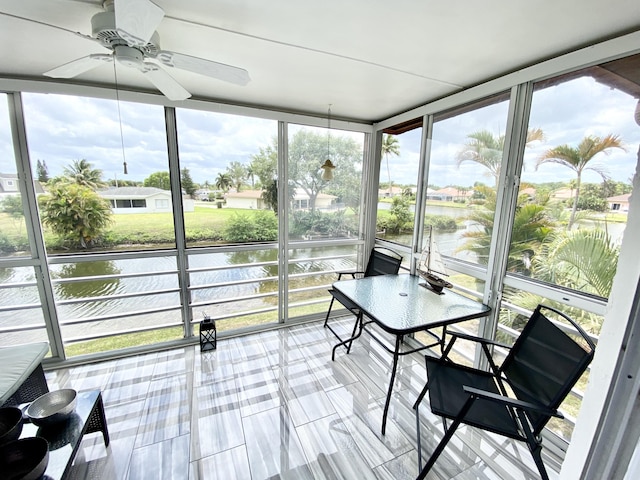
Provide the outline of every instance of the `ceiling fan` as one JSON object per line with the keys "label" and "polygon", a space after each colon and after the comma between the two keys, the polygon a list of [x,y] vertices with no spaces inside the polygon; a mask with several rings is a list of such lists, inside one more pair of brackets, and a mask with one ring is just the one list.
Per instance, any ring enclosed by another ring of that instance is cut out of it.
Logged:
{"label": "ceiling fan", "polygon": [[43,75],[56,78],[72,78],[115,59],[121,65],[138,70],[169,99],[175,101],[183,100],[192,96],[163,67],[173,68],[186,70],[242,86],[246,85],[250,79],[247,71],[240,68],[196,57],[160,49],[159,36],[156,29],[164,17],[164,11],[149,0],[105,0],[103,4],[104,12],[97,13],[91,18],[92,36],[82,35],[82,37],[96,41],[114,53],[108,54],[93,54],[77,59],[48,71]]}

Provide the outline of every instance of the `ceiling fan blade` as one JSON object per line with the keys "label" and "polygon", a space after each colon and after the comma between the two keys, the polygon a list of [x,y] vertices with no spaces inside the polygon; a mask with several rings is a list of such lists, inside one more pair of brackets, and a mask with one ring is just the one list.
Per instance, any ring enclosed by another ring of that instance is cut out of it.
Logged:
{"label": "ceiling fan blade", "polygon": [[91,55],[77,59],[55,68],[44,73],[45,76],[56,78],[71,78],[86,72],[103,64],[114,61],[112,55],[102,54],[91,54]]}
{"label": "ceiling fan blade", "polygon": [[163,50],[159,51],[155,59],[164,65],[193,72],[242,86],[246,85],[250,80],[248,72],[244,69],[187,55]]}
{"label": "ceiling fan blade", "polygon": [[148,0],[114,0],[115,21],[117,33],[132,46],[146,46],[156,29],[164,17],[164,11],[159,7]]}
{"label": "ceiling fan blade", "polygon": [[192,95],[185,89],[163,69],[151,63],[146,62],[144,65],[145,69],[141,71],[169,100],[176,101],[180,101],[188,98]]}

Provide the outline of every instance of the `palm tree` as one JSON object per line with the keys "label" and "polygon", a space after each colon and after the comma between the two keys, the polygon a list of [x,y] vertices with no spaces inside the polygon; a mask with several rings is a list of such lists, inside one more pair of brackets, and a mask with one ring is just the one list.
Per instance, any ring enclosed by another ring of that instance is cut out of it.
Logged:
{"label": "palm tree", "polygon": [[[553,230],[553,223],[547,215],[545,204],[538,204],[530,203],[527,195],[520,195],[517,201],[508,259],[507,270],[529,276],[531,272],[531,260],[541,249],[542,243]],[[494,189],[484,186],[480,186],[475,189],[485,196],[486,202],[482,208],[475,210],[467,217],[479,227],[463,232],[462,237],[466,240],[456,251],[470,251],[475,253],[480,264],[487,264],[489,255],[494,224],[495,210],[497,197]]]}
{"label": "palm tree", "polygon": [[228,176],[232,179],[232,184],[236,187],[236,191],[240,192],[242,186],[244,181],[247,177],[245,165],[241,164],[242,163],[236,161],[232,161],[227,167],[227,172]]}
{"label": "palm tree", "polygon": [[102,170],[98,169],[94,169],[92,164],[85,159],[74,160],[71,165],[64,168],[64,174],[71,182],[91,188],[93,190],[106,186],[106,184],[102,179]]}
{"label": "palm tree", "polygon": [[598,228],[593,229],[581,229],[570,231],[560,231],[555,234],[546,249],[545,261],[540,273],[546,276],[545,280],[570,288],[608,298],[612,287],[617,267],[619,248],[605,230]]}
{"label": "palm tree", "polygon": [[[497,186],[500,172],[505,140],[505,135],[500,135],[496,136],[491,132],[487,130],[480,130],[467,135],[468,140],[460,151],[456,155],[457,166],[459,167],[464,161],[473,161],[485,167],[489,170],[489,174],[494,178],[494,186]],[[542,130],[538,128],[528,129],[525,146],[535,141],[541,141],[545,138]]]}
{"label": "palm tree", "polygon": [[246,178],[251,181],[251,183],[252,191],[255,187],[255,174],[252,163],[245,166]]}
{"label": "palm tree", "polygon": [[607,179],[606,170],[600,165],[590,164],[594,157],[600,153],[609,154],[611,149],[615,148],[619,148],[625,151],[620,138],[616,135],[610,134],[603,138],[591,135],[586,137],[581,140],[577,147],[572,147],[566,144],[561,145],[546,151],[537,159],[536,170],[542,163],[554,163],[566,166],[576,172],[575,193],[571,214],[568,225],[568,230],[574,225],[580,191],[581,183],[581,178],[583,170],[592,170],[600,174],[604,181]]}
{"label": "palm tree", "polygon": [[381,148],[382,155],[385,156],[388,175],[388,179],[389,197],[392,197],[392,185],[389,164],[389,155],[399,156],[400,150],[399,142],[396,137],[392,135],[384,134],[383,137]]}
{"label": "palm tree", "polygon": [[218,189],[226,192],[233,184],[233,181],[229,175],[225,173],[219,173],[215,180],[215,185]]}
{"label": "palm tree", "polygon": [[[564,230],[554,232],[540,253],[534,259],[536,279],[606,298],[610,295],[618,261],[619,248],[607,233],[601,229],[579,229],[570,231]],[[526,309],[532,310],[541,302],[553,307],[561,308],[589,332],[598,335],[602,324],[602,316],[574,307],[528,292],[520,291],[512,295],[505,296],[508,301]],[[511,322],[501,319],[501,323],[512,326]]]}

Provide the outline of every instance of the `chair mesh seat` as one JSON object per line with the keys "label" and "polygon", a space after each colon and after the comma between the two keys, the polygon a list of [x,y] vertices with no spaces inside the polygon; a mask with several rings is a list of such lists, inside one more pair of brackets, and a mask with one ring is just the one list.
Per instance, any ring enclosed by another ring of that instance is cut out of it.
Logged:
{"label": "chair mesh seat", "polygon": [[[463,390],[462,385],[497,394],[501,394],[491,373],[483,374],[463,366],[434,359],[427,358],[427,374],[431,386],[430,405],[433,413],[451,419],[455,418],[469,397],[468,393]],[[473,405],[465,417],[465,423],[485,429],[487,425],[491,425],[491,431],[513,438],[520,438],[521,434],[518,430],[508,409],[491,401],[479,399]]]}

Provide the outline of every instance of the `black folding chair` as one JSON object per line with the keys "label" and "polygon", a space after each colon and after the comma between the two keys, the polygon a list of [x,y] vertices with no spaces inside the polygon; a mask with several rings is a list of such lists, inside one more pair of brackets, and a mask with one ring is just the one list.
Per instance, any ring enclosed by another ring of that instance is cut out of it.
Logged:
{"label": "black folding chair", "polygon": [[[445,434],[429,459],[419,473],[417,480],[424,479],[461,423],[469,425],[521,441],[526,442],[541,476],[545,480],[549,478],[541,457],[542,442],[540,434],[551,417],[563,418],[557,409],[584,372],[593,358],[595,345],[583,329],[569,317],[553,308],[539,305],[535,310],[512,347],[482,338],[453,333],[441,359],[425,356],[428,378],[427,383],[414,404],[418,431],[419,466],[421,462],[419,405],[428,390],[430,407],[434,414],[444,417]],[[480,342],[489,363],[490,371],[484,371],[453,363],[447,356],[457,338]],[[568,321],[577,340],[541,313],[541,309],[549,310]],[[497,367],[490,350],[497,346],[510,349],[501,366]],[[454,420],[447,429],[447,419]]]}
{"label": "black folding chair", "polygon": [[[339,272],[338,280],[342,279],[343,275],[351,275],[353,279],[381,275],[398,273],[402,262],[402,256],[390,249],[379,247],[375,247],[372,251],[367,264],[365,271],[347,272]],[[352,338],[355,334],[362,314],[355,304],[335,289],[331,288],[329,292],[332,296],[328,311],[324,323],[324,327],[329,329],[341,343],[343,340],[339,334],[329,324],[329,319],[335,299],[356,316],[356,318],[351,336]],[[347,353],[350,353],[351,342],[346,345]]]}

